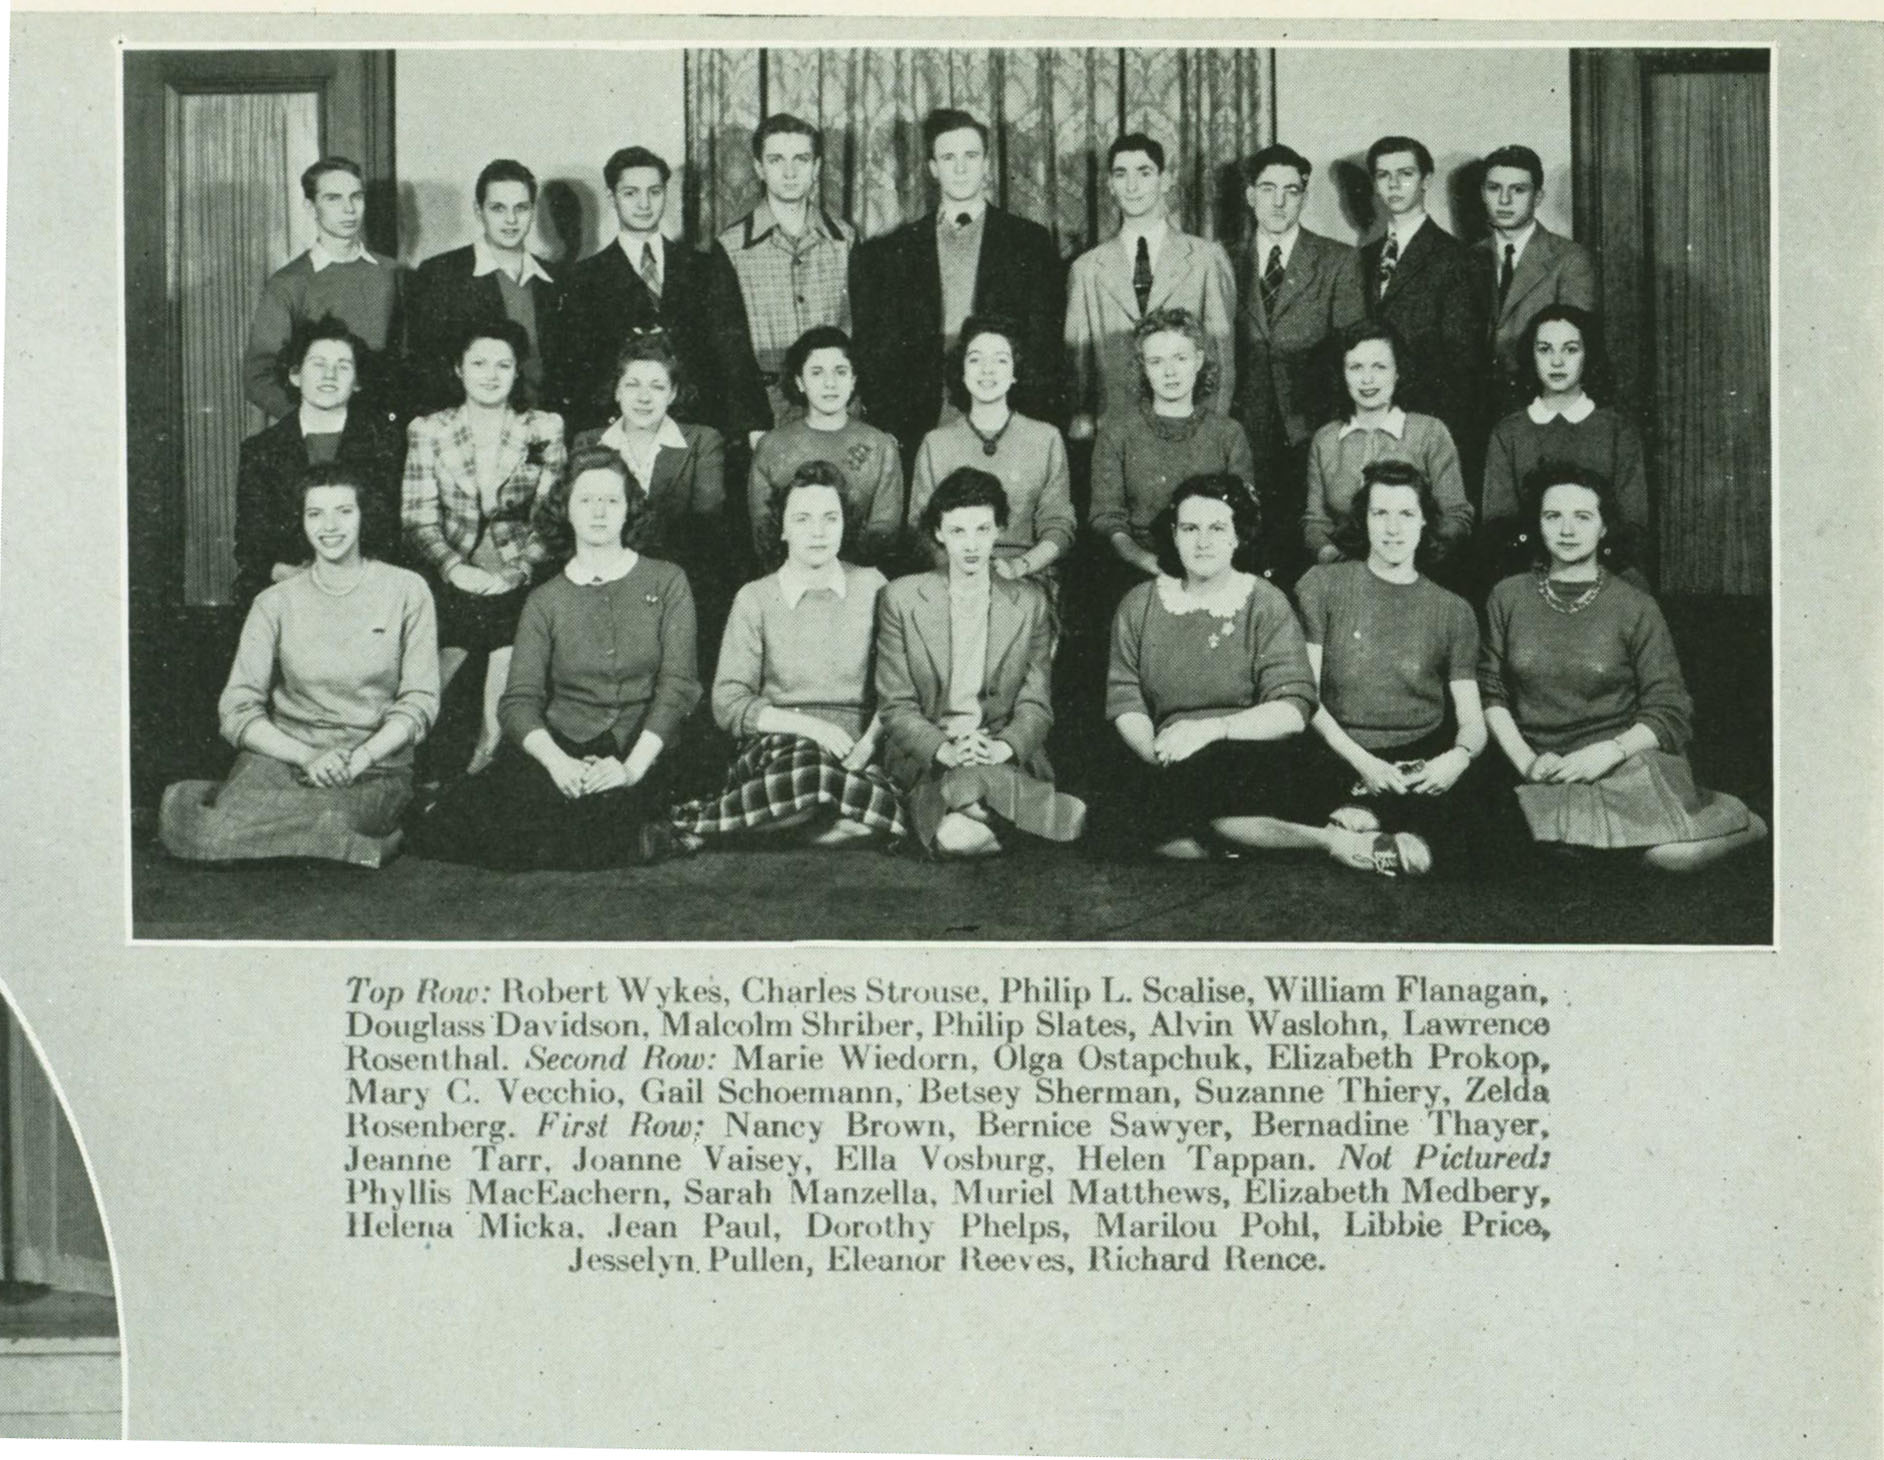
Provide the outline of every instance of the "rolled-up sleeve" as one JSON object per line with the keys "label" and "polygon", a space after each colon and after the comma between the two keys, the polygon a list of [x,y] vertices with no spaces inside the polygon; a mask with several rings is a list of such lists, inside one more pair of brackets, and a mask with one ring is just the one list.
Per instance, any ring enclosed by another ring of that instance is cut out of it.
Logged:
{"label": "rolled-up sleeve", "polygon": [[1254,610],[1254,661],[1252,666],[1256,705],[1285,701],[1297,707],[1305,727],[1313,717],[1319,701],[1314,674],[1308,661],[1301,629],[1284,596],[1277,590],[1271,600],[1267,594]]}
{"label": "rolled-up sleeve", "polygon": [[1140,656],[1143,623],[1148,609],[1147,596],[1156,590],[1153,584],[1137,585],[1126,595],[1115,612],[1111,629],[1105,707],[1105,718],[1113,722],[1124,715],[1134,713],[1151,717],[1140,676]]}

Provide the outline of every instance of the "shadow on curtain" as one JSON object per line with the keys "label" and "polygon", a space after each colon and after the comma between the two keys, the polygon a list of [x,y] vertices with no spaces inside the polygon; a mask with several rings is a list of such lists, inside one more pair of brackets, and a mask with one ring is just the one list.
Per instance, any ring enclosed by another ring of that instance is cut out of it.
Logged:
{"label": "shadow on curtain", "polygon": [[1105,149],[1121,132],[1144,131],[1166,147],[1171,216],[1187,231],[1228,242],[1240,231],[1244,210],[1236,165],[1273,137],[1273,52],[1266,49],[947,49],[688,50],[685,57],[688,167],[685,204],[688,237],[705,241],[752,209],[761,196],[750,158],[750,133],[767,114],[790,111],[825,131],[824,205],[869,238],[926,212],[934,198],[921,137],[921,119],[935,107],[955,106],[988,123],[994,132],[991,190],[996,205],[1047,226],[1063,256],[1072,256],[1111,234],[1114,216],[1105,184]]}

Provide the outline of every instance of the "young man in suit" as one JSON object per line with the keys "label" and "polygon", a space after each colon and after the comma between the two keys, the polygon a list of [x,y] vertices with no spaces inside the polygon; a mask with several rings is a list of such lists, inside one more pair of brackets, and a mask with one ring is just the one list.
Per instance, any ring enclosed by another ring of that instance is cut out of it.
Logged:
{"label": "young man in suit", "polygon": [[688,388],[673,412],[677,420],[711,426],[737,440],[770,421],[736,286],[719,279],[708,257],[661,233],[671,169],[665,159],[643,146],[618,149],[606,162],[602,175],[618,225],[617,238],[568,270],[559,326],[556,364],[572,433],[605,424],[615,416],[615,359],[631,331],[662,328],[674,346]]}
{"label": "young man in suit", "polygon": [[413,282],[408,311],[408,403],[413,414],[426,414],[454,404],[460,395],[450,354],[469,328],[509,317],[523,328],[531,349],[522,367],[531,405],[560,413],[563,407],[546,375],[546,358],[552,355],[562,288],[528,247],[537,195],[537,180],[526,166],[510,158],[488,163],[476,179],[474,198],[480,234],[471,244],[433,256],[420,265]]}
{"label": "young man in suit", "polygon": [[1424,202],[1434,169],[1430,152],[1418,139],[1388,135],[1375,141],[1367,151],[1367,166],[1388,225],[1382,236],[1362,246],[1360,264],[1368,315],[1394,324],[1404,345],[1399,399],[1406,409],[1437,417],[1446,425],[1463,458],[1473,459],[1485,431],[1483,348],[1487,327],[1487,308],[1469,250],[1428,216]]}
{"label": "young man in suit", "polygon": [[1122,216],[1119,235],[1077,257],[1070,270],[1064,336],[1073,376],[1073,413],[1067,434],[1079,440],[1091,437],[1098,415],[1137,404],[1140,372],[1132,352],[1132,330],[1150,310],[1181,307],[1198,316],[1219,366],[1218,389],[1201,405],[1226,413],[1234,391],[1235,280],[1228,256],[1217,243],[1180,232],[1165,215],[1165,152],[1159,143],[1140,132],[1115,139],[1108,151],[1109,188]]}
{"label": "young man in suit", "polygon": [[1016,326],[1022,369],[1011,402],[1023,414],[1063,426],[1059,391],[1064,303],[1062,264],[1046,228],[991,206],[985,197],[990,136],[988,128],[966,112],[948,108],[932,111],[923,123],[929,171],[941,190],[938,208],[882,237],[859,245],[853,256],[851,285],[861,395],[871,422],[897,437],[906,470],[912,466],[924,434],[955,414],[947,400],[946,357],[968,315],[1001,317]]}
{"label": "young man in suit", "polygon": [[1529,363],[1519,358],[1522,339],[1532,319],[1549,304],[1572,305],[1593,313],[1599,308],[1595,260],[1589,248],[1550,231],[1535,219],[1536,207],[1544,192],[1542,163],[1535,150],[1516,144],[1499,147],[1486,157],[1482,196],[1494,233],[1474,246],[1491,322],[1490,343],[1497,417],[1525,406],[1536,392],[1536,377]]}
{"label": "young man in suit", "polygon": [[[362,242],[367,207],[361,166],[347,158],[334,156],[320,159],[301,174],[302,192],[317,231],[311,246],[269,277],[251,321],[243,363],[244,395],[275,420],[286,415],[298,405],[278,375],[278,360],[297,326],[333,316],[346,324],[376,360],[395,338],[398,287],[393,261],[374,258]],[[388,393],[385,382],[373,380],[370,360],[360,362],[371,395],[382,400]]]}
{"label": "young man in suit", "polygon": [[749,435],[802,414],[785,396],[778,378],[787,350],[808,328],[831,324],[849,332],[852,321],[848,269],[857,231],[825,210],[818,199],[823,137],[817,126],[784,112],[765,118],[754,131],[751,144],[754,170],[766,193],[758,208],[718,234],[713,262],[722,280],[735,286],[744,308],[750,343],[768,398],[768,418],[749,427]]}
{"label": "young man in suit", "polygon": [[1237,356],[1235,414],[1248,435],[1262,499],[1262,564],[1280,584],[1290,582],[1306,564],[1299,526],[1304,504],[1306,455],[1312,432],[1330,416],[1333,403],[1327,400],[1332,340],[1366,314],[1355,249],[1299,225],[1313,164],[1293,149],[1280,143],[1263,148],[1245,165],[1246,199],[1256,226],[1236,254]]}

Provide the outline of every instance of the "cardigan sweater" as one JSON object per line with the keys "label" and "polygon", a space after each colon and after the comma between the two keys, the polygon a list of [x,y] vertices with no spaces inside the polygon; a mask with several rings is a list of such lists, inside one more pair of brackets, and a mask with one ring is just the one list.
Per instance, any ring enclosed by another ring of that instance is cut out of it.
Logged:
{"label": "cardigan sweater", "polygon": [[742,587],[733,602],[723,638],[712,694],[714,721],[728,733],[743,738],[759,735],[756,719],[765,708],[791,709],[836,724],[855,737],[865,728],[871,695],[871,669],[877,596],[887,581],[877,569],[842,564],[846,588],[842,598],[829,588],[807,589],[795,605],[788,605],[778,572]]}
{"label": "cardigan sweater", "polygon": [[574,742],[586,742],[608,732],[624,753],[644,729],[671,746],[681,723],[701,698],[696,657],[696,621],[692,596],[684,573],[672,564],[640,556],[624,577],[599,585],[578,585],[561,572],[533,591],[522,609],[507,684],[497,712],[504,734],[520,745],[531,732],[547,726]]}

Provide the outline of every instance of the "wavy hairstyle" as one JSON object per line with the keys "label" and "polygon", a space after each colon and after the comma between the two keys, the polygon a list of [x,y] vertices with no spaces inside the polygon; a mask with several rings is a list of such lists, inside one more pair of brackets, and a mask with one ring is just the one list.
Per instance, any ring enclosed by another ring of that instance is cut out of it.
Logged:
{"label": "wavy hairstyle", "polygon": [[1593,313],[1573,305],[1551,304],[1538,312],[1526,327],[1520,345],[1521,368],[1534,395],[1542,393],[1543,385],[1536,367],[1536,348],[1538,333],[1548,323],[1569,323],[1578,330],[1582,340],[1584,359],[1581,388],[1598,405],[1614,405],[1613,382],[1605,349],[1600,322]]}
{"label": "wavy hairstyle", "polygon": [[1013,361],[1014,384],[1010,387],[1008,399],[1011,406],[1013,396],[1020,388],[1028,364],[1019,335],[1018,326],[1006,317],[993,315],[970,315],[964,322],[955,343],[947,353],[944,378],[949,400],[965,415],[972,405],[965,381],[966,353],[976,337],[990,334],[1000,336],[1009,346]]}
{"label": "wavy hairstyle", "polygon": [[1140,398],[1148,402],[1155,397],[1143,366],[1143,346],[1154,334],[1175,333],[1189,339],[1200,353],[1200,367],[1193,387],[1192,401],[1206,400],[1215,394],[1220,376],[1220,366],[1210,341],[1200,321],[1192,311],[1178,306],[1150,311],[1141,319],[1132,332],[1133,357],[1138,366]]}
{"label": "wavy hairstyle", "polygon": [[820,349],[839,349],[851,364],[854,382],[850,408],[854,411],[860,394],[859,374],[856,349],[850,335],[835,325],[815,326],[801,334],[788,349],[780,371],[779,388],[789,402],[802,409],[807,407],[808,402],[798,382],[811,354]]}
{"label": "wavy hairstyle", "polygon": [[457,332],[451,357],[454,380],[458,381],[458,405],[467,400],[458,372],[466,355],[477,341],[489,339],[505,343],[511,349],[516,367],[508,403],[511,410],[520,411],[526,408],[529,390],[523,367],[530,355],[529,335],[522,325],[508,317],[470,325]]}
{"label": "wavy hairstyle", "polygon": [[611,448],[591,445],[571,453],[561,478],[535,511],[533,527],[558,561],[568,561],[575,549],[574,533],[568,518],[568,505],[575,483],[587,472],[599,470],[610,472],[622,480],[627,507],[621,537],[622,545],[640,550],[652,523],[646,491],[622,456]]}
{"label": "wavy hairstyle", "polygon": [[1411,376],[1407,364],[1407,354],[1401,334],[1391,322],[1381,319],[1356,321],[1340,332],[1336,347],[1328,352],[1328,401],[1336,403],[1333,419],[1350,420],[1358,409],[1346,386],[1345,365],[1347,355],[1361,344],[1377,340],[1386,342],[1393,352],[1396,374],[1395,389],[1391,404],[1400,404],[1405,397]]}
{"label": "wavy hairstyle", "polygon": [[364,469],[357,463],[333,461],[307,467],[296,479],[293,492],[286,500],[291,503],[298,528],[304,519],[308,492],[321,487],[345,487],[353,490],[360,515],[359,545],[362,557],[369,556],[369,548],[396,543],[399,525],[393,506],[384,493],[375,492]]}
{"label": "wavy hairstyle", "polygon": [[1634,561],[1635,531],[1623,518],[1611,479],[1604,473],[1578,463],[1545,459],[1525,473],[1520,486],[1521,515],[1513,545],[1527,544],[1532,565],[1547,568],[1551,557],[1540,527],[1542,499],[1551,487],[1572,484],[1590,491],[1596,498],[1605,533],[1598,547],[1598,560],[1613,570],[1625,568]]}
{"label": "wavy hairstyle", "polygon": [[1184,501],[1199,498],[1225,503],[1231,509],[1233,529],[1237,540],[1231,567],[1244,571],[1253,571],[1253,556],[1261,528],[1261,506],[1253,489],[1233,472],[1212,472],[1190,476],[1177,487],[1167,505],[1153,520],[1150,530],[1160,573],[1182,580],[1185,571],[1174,540],[1178,508]]}
{"label": "wavy hairstyle", "polygon": [[1378,486],[1411,488],[1415,491],[1422,519],[1421,534],[1413,559],[1416,568],[1425,571],[1445,552],[1435,537],[1441,515],[1430,480],[1422,468],[1410,461],[1388,458],[1367,464],[1362,471],[1362,482],[1334,536],[1335,543],[1347,560],[1365,561],[1372,552],[1366,525],[1374,488]]}
{"label": "wavy hairstyle", "polygon": [[766,501],[763,525],[764,563],[771,571],[780,568],[788,557],[788,549],[783,539],[783,524],[791,495],[798,490],[811,487],[829,487],[836,492],[842,509],[843,529],[837,556],[840,560],[850,560],[856,534],[857,516],[848,481],[840,467],[828,460],[813,459],[802,462],[790,478],[774,485]]}
{"label": "wavy hairstyle", "polygon": [[622,379],[630,365],[645,362],[658,363],[665,369],[675,393],[669,408],[670,415],[677,411],[684,415],[693,400],[692,381],[672,338],[662,327],[649,327],[629,330],[613,364],[608,397],[612,403],[619,393]]}

